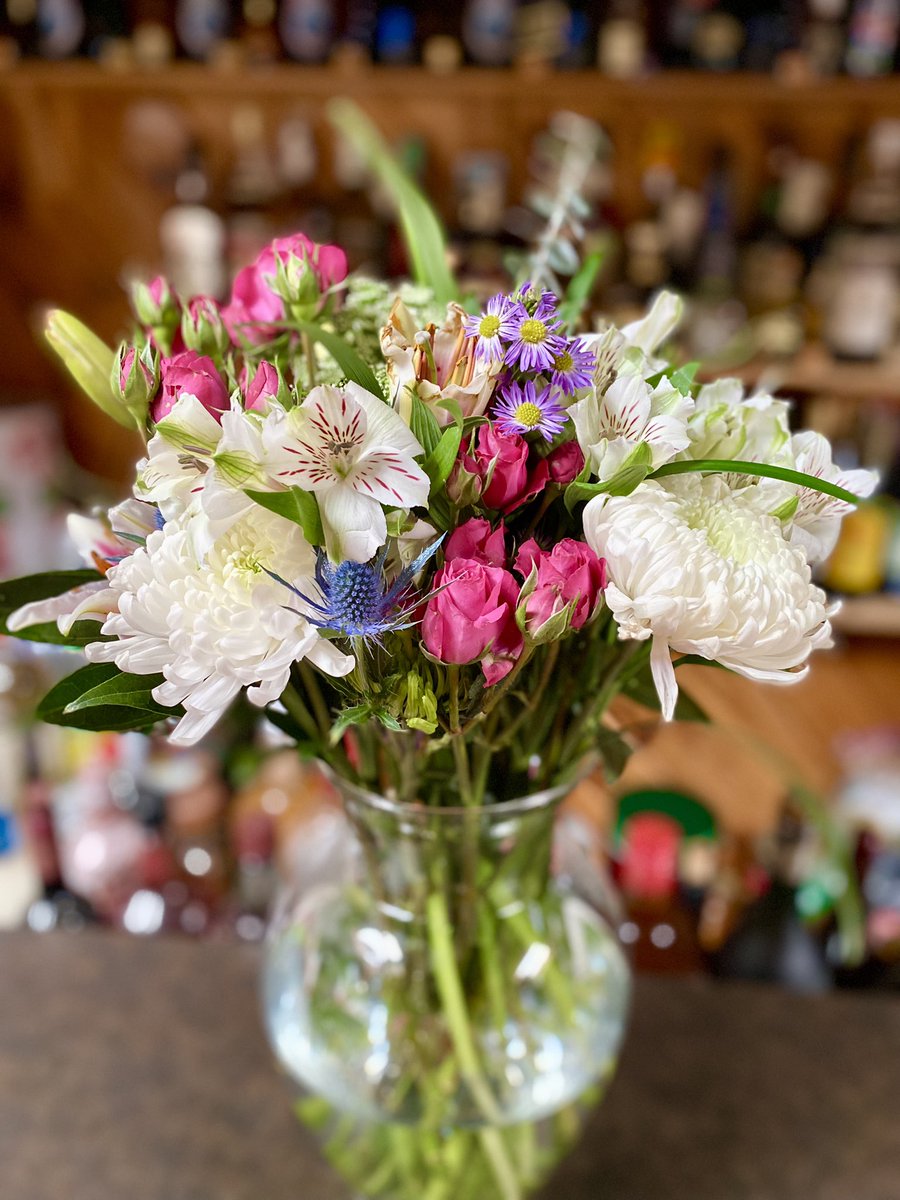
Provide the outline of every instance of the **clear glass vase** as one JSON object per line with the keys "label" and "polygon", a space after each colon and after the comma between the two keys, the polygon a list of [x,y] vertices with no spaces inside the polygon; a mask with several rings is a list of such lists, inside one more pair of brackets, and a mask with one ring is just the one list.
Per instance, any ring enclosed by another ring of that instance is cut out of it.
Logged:
{"label": "clear glass vase", "polygon": [[615,1067],[629,1003],[630,972],[615,935],[615,902],[593,834],[578,817],[559,812],[566,788],[479,808],[449,809],[397,803],[336,780],[342,804],[316,827],[304,849],[305,867],[276,907],[267,942],[263,997],[268,1031],[278,1059],[303,1092],[297,1113],[322,1133],[329,1158],[359,1194],[395,1200],[482,1200],[489,1195],[518,1200],[539,1184],[576,1138],[583,1112],[595,1101]]}

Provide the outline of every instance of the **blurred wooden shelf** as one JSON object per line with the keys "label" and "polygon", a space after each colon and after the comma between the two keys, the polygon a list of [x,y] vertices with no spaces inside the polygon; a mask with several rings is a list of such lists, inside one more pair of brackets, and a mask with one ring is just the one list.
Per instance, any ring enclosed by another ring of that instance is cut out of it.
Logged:
{"label": "blurred wooden shelf", "polygon": [[834,357],[822,343],[808,343],[790,360],[756,359],[733,369],[725,369],[714,373],[741,378],[747,386],[760,386],[769,391],[827,397],[862,403],[879,402],[900,407],[900,346],[892,348],[882,359],[870,362],[842,360]]}
{"label": "blurred wooden shelf", "polygon": [[900,594],[881,593],[872,595],[847,597],[842,600],[840,610],[832,620],[833,627],[837,633],[849,637],[900,638]]}

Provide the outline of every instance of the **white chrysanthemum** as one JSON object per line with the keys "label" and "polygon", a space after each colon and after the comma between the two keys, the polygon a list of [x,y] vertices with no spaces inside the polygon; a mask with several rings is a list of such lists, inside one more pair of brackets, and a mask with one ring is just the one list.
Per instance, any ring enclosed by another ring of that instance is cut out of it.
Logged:
{"label": "white chrysanthemum", "polygon": [[617,622],[620,638],[652,639],[651,668],[665,717],[671,719],[678,695],[670,651],[700,655],[753,679],[789,684],[802,677],[811,650],[832,644],[825,593],[811,582],[810,570],[803,552],[786,541],[778,519],[756,511],[747,490],[732,491],[720,476],[694,477],[671,490],[654,481],[643,483],[630,496],[593,498],[584,509],[585,540],[606,562],[608,581],[604,597]]}
{"label": "white chrysanthemum", "polygon": [[639,445],[646,444],[650,451],[653,469],[669,461],[689,444],[687,421],[693,409],[693,400],[676,389],[664,378],[653,389],[639,374],[621,375],[601,394],[595,390],[571,406],[568,411],[574,423],[578,442],[592,473],[600,480],[610,480]]}
{"label": "white chrysanthemum", "polygon": [[323,638],[305,618],[287,609],[291,595],[265,573],[267,569],[288,580],[309,584],[316,556],[296,525],[259,507],[252,514],[233,523],[202,560],[195,554],[189,516],[149,535],[146,545],[109,572],[108,583],[116,593],[119,609],[105,621],[101,631],[120,640],[89,645],[86,656],[93,662],[113,661],[121,670],[138,674],[162,673],[166,681],[152,691],[157,702],[170,706],[183,704],[185,711],[172,736],[174,742],[190,745],[210,730],[243,687],[253,703],[261,707],[277,699],[287,685],[292,662],[306,658],[331,675],[340,676],[352,669],[355,661]]}

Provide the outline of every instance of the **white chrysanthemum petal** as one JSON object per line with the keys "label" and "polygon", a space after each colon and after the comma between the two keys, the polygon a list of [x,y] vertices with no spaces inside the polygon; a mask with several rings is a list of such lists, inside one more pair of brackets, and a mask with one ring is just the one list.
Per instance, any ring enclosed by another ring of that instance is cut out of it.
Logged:
{"label": "white chrysanthemum petal", "polygon": [[629,496],[594,498],[584,509],[584,527],[587,543],[605,560],[609,581],[604,597],[617,622],[620,638],[653,639],[651,666],[665,715],[673,713],[677,691],[673,669],[665,661],[669,651],[692,653],[720,663],[747,677],[783,683],[795,681],[813,649],[832,644],[825,594],[812,583],[808,563],[800,550],[786,542],[780,522],[754,508],[749,488],[732,491],[720,476],[694,477],[671,490],[655,482],[644,483]]}
{"label": "white chrysanthemum petal", "polygon": [[260,508],[233,523],[203,557],[196,555],[191,524],[202,518],[189,513],[152,534],[143,547],[111,571],[108,580],[119,606],[103,625],[103,631],[119,640],[89,645],[87,652],[90,661],[114,662],[123,670],[139,674],[163,673],[164,681],[153,692],[160,704],[185,706],[171,740],[188,745],[209,730],[243,688],[254,703],[264,705],[284,692],[293,662],[309,656],[332,675],[347,674],[355,660],[329,645],[326,653],[319,652],[320,634],[304,617],[289,611],[290,593],[266,575],[267,570],[310,587],[315,556],[296,525]]}

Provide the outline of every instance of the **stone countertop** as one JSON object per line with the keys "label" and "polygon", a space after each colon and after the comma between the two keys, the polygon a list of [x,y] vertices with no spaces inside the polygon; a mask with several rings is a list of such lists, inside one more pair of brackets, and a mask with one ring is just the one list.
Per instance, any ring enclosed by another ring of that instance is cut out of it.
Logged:
{"label": "stone countertop", "polygon": [[[109,934],[39,935],[0,935],[0,1195],[3,1200],[341,1200],[346,1196],[291,1113],[289,1088],[272,1063],[258,1017],[256,948],[224,944],[130,939]],[[545,1196],[582,1200],[899,1200],[900,1190],[900,1000],[866,993],[805,997],[699,979],[641,980],[630,1033],[617,1077],[575,1154],[559,1170]]]}

